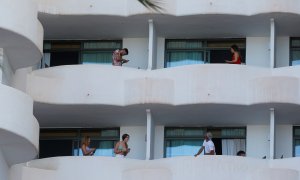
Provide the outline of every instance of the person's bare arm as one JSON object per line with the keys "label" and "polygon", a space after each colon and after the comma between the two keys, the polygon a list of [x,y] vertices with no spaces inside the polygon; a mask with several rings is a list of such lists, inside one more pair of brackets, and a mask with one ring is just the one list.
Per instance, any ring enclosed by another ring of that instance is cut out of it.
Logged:
{"label": "person's bare arm", "polygon": [[118,149],[120,142],[119,142],[115,145],[114,150],[115,155],[116,154],[119,154],[120,152]]}
{"label": "person's bare arm", "polygon": [[204,149],[204,146],[203,146],[199,149],[198,153],[197,153],[194,155],[195,157],[201,154]]}

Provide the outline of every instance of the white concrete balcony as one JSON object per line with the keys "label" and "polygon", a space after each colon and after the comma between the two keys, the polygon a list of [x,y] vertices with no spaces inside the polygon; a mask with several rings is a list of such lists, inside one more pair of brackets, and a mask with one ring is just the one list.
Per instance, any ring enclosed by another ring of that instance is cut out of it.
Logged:
{"label": "white concrete balcony", "polygon": [[295,180],[299,180],[299,158],[284,159],[276,160],[254,159],[245,157],[223,156],[202,156],[197,158],[191,157],[182,157],[162,159],[148,161],[142,160],[124,159],[109,157],[111,158],[99,157],[61,157],[37,160],[31,161],[27,163],[13,166],[10,171],[11,176],[9,180],[61,180],[70,179],[74,180],[89,179],[131,180],[138,180],[142,179],[147,180],[153,179],[162,180],[172,180],[185,179],[196,180],[200,177],[203,179],[220,180],[238,180],[242,179],[249,180],[283,180],[281,179]]}
{"label": "white concrete balcony", "polygon": [[44,103],[55,104],[89,104],[124,106],[139,104],[165,104],[174,106],[194,104],[216,104],[249,105],[267,103],[279,103],[300,104],[299,88],[299,82],[300,74],[299,67],[291,67],[272,69],[266,68],[262,68],[240,65],[204,64],[206,65],[195,65],[149,71],[137,69],[121,67],[113,67],[109,65],[85,65],[63,66],[44,69],[34,71],[28,75],[27,88],[27,93],[32,96],[35,101]]}
{"label": "white concrete balcony", "polygon": [[0,48],[3,48],[4,52],[8,58],[10,64],[14,70],[23,67],[31,66],[39,62],[41,58],[42,54],[43,38],[43,29],[41,24],[37,18],[38,8],[36,3],[30,0],[1,0],[0,13]]}
{"label": "white concrete balcony", "polygon": [[[39,125],[36,119],[33,115],[33,100],[27,95],[15,89],[2,85],[0,85],[0,100],[1,98],[0,109],[1,118],[0,125],[0,148],[1,146],[0,155],[0,160],[2,167],[6,164],[10,166],[17,163],[21,163],[35,158],[38,153],[39,133]],[[2,163],[3,158],[6,163]]]}
{"label": "white concrete balcony", "polygon": [[[243,0],[234,0],[229,3],[225,1],[213,0],[161,0],[159,5],[165,9],[164,13],[177,16],[200,14],[232,14],[245,15],[247,16],[257,14],[275,12],[286,12],[299,14],[300,2],[296,0],[291,0],[287,2],[283,0],[263,0],[259,1],[257,0],[253,1]],[[81,15],[85,14],[92,15],[107,15],[128,16],[138,14],[147,14],[152,11],[148,10],[135,0],[101,0],[97,1],[89,0],[78,0],[74,1],[66,0],[36,0],[39,5],[39,11],[43,13],[65,15]]]}
{"label": "white concrete balcony", "polygon": [[123,67],[115,67],[108,65],[79,65],[54,67],[34,71],[27,75],[26,92],[35,100],[34,113],[42,127],[58,127],[62,126],[83,127],[97,126],[104,127],[111,127],[123,125],[145,125],[145,109],[151,109],[152,114],[157,117],[155,122],[171,126],[185,125],[189,126],[197,124],[204,126],[216,125],[220,126],[230,125],[269,124],[269,108],[276,108],[277,123],[285,123],[298,124],[298,110],[300,102],[299,85],[300,71],[299,67],[291,67],[271,69],[267,68],[260,68],[242,65],[214,64],[204,64],[154,70],[150,71]]}

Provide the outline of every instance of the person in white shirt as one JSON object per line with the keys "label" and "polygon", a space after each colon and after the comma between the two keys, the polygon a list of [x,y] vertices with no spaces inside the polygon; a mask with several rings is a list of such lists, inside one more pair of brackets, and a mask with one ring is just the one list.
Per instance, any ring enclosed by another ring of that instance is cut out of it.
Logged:
{"label": "person in white shirt", "polygon": [[213,141],[211,140],[212,138],[212,134],[211,132],[207,132],[204,138],[205,138],[205,139],[202,146],[199,150],[197,154],[193,155],[196,157],[201,154],[204,149],[204,155],[215,155],[215,147]]}

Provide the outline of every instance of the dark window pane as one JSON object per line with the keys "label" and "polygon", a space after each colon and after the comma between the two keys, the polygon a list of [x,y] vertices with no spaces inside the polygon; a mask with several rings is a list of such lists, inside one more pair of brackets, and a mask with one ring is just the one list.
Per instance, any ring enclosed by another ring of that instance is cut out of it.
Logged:
{"label": "dark window pane", "polygon": [[78,64],[79,62],[79,52],[77,51],[66,51],[62,52],[53,52],[51,53],[50,62],[50,66],[68,65]]}
{"label": "dark window pane", "polygon": [[72,149],[73,145],[73,141],[71,140],[40,140],[40,151],[39,158],[43,158],[59,156],[72,156],[73,154]]}

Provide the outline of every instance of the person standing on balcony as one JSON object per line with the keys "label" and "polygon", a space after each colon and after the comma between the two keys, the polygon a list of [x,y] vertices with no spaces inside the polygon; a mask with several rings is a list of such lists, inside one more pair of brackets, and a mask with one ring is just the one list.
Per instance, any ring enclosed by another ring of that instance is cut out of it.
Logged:
{"label": "person standing on balcony", "polygon": [[123,134],[122,137],[122,141],[120,141],[117,143],[116,144],[114,148],[114,152],[116,155],[116,157],[124,158],[130,151],[130,148],[128,148],[128,144],[127,144],[129,140],[129,135],[127,134]]}
{"label": "person standing on balcony", "polygon": [[112,65],[115,66],[121,66],[125,63],[129,62],[129,60],[123,59],[122,56],[127,55],[129,54],[127,53],[129,53],[127,48],[122,48],[124,49],[118,49],[113,52],[112,59]]}
{"label": "person standing on balcony", "polygon": [[233,64],[241,64],[241,57],[239,49],[237,45],[232,45],[230,49],[230,50],[232,54],[232,59],[231,61],[227,60],[225,60],[226,63]]}
{"label": "person standing on balcony", "polygon": [[199,150],[197,154],[193,155],[196,157],[201,154],[204,149],[204,155],[215,155],[215,148],[214,144],[212,140],[212,134],[211,132],[207,132],[204,138],[205,138],[202,146]]}
{"label": "person standing on balcony", "polygon": [[95,148],[91,148],[89,147],[90,145],[90,141],[91,141],[89,136],[84,136],[84,138],[82,140],[81,149],[84,156],[93,156],[96,150]]}

